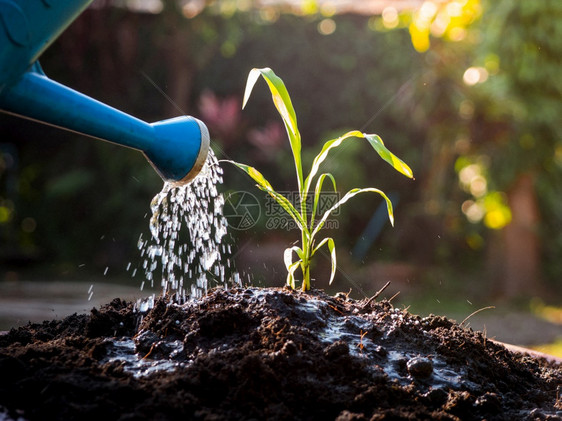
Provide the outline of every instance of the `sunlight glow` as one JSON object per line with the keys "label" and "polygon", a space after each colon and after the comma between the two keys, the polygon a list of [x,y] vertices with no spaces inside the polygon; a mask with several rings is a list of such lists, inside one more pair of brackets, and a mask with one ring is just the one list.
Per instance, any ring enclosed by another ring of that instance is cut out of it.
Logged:
{"label": "sunlight glow", "polygon": [[427,1],[422,4],[422,5],[419,10],[419,19],[425,21],[430,21],[434,17],[437,12],[438,9],[436,4],[431,1]]}
{"label": "sunlight glow", "polygon": [[483,67],[469,67],[464,73],[463,80],[466,85],[471,86],[481,83],[485,82],[488,78],[489,74],[487,70]]}
{"label": "sunlight glow", "polygon": [[[457,42],[467,39],[469,34],[468,28],[471,23],[481,16],[482,12],[480,2],[480,0],[447,0],[441,1],[433,0],[426,0],[417,11],[413,13],[412,20],[409,27],[412,43],[415,49],[419,52],[424,52],[428,50],[430,45],[430,34],[435,37],[442,37],[450,41]],[[385,27],[389,27],[386,20],[383,15],[383,23]],[[470,36],[475,37],[474,32]]]}
{"label": "sunlight glow", "polygon": [[485,212],[482,206],[478,204],[472,200],[468,200],[462,203],[461,209],[467,218],[471,223],[478,223],[483,219]]}
{"label": "sunlight glow", "polygon": [[431,34],[436,37],[440,37],[444,35],[450,23],[450,16],[446,13],[439,13],[431,24]]}
{"label": "sunlight glow", "polygon": [[204,9],[206,5],[205,0],[188,0],[183,2],[182,7],[182,13],[186,18],[190,19],[195,17],[201,13]]}
{"label": "sunlight glow", "polygon": [[459,2],[455,1],[448,4],[447,4],[446,8],[447,14],[451,17],[459,17],[462,15],[463,9],[463,5]]}
{"label": "sunlight glow", "polygon": [[336,28],[336,24],[334,20],[329,18],[326,18],[321,21],[318,25],[318,32],[323,35],[329,35],[335,32]]}
{"label": "sunlight glow", "polygon": [[512,216],[511,210],[508,203],[507,197],[503,192],[495,191],[489,191],[487,176],[487,165],[483,157],[479,157],[471,163],[465,159],[457,161],[456,168],[458,172],[459,183],[463,190],[471,194],[473,198],[463,202],[461,206],[461,210],[469,222],[474,224],[483,222],[486,227],[495,230],[502,229],[511,222]]}
{"label": "sunlight glow", "polygon": [[392,29],[397,27],[399,23],[399,18],[397,10],[393,7],[391,6],[387,6],[382,12],[382,17],[384,26],[388,29]]}

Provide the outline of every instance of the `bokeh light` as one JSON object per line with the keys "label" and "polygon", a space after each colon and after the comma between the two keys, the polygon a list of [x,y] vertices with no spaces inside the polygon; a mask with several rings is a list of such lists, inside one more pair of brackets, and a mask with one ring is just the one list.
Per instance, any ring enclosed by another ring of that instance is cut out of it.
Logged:
{"label": "bokeh light", "polygon": [[382,12],[382,17],[384,26],[388,29],[392,29],[397,27],[399,23],[399,17],[398,12],[394,7],[390,6],[387,6]]}
{"label": "bokeh light", "polygon": [[321,21],[318,25],[318,32],[323,35],[329,35],[334,33],[336,29],[336,24],[334,20],[330,18],[326,18]]}
{"label": "bokeh light", "polygon": [[470,67],[463,73],[463,81],[466,85],[471,86],[475,85],[479,83],[482,83],[488,80],[489,74],[486,68],[482,67]]}

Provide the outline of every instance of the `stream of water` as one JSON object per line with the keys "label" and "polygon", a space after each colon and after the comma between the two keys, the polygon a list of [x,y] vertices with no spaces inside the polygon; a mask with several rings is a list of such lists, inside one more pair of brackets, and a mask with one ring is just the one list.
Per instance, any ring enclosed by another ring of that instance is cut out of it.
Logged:
{"label": "stream of water", "polygon": [[[206,294],[209,288],[237,286],[241,284],[240,277],[231,263],[232,249],[226,240],[227,228],[227,221],[223,214],[224,198],[217,188],[222,182],[222,170],[214,153],[210,150],[206,163],[197,177],[190,184],[178,186],[172,183],[165,183],[161,192],[154,197],[151,203],[152,216],[150,220],[151,237],[147,239],[139,238],[138,245],[143,261],[143,269],[146,281],[141,284],[141,290],[147,281],[152,288],[156,282],[160,282],[162,293],[175,302],[182,303],[191,298],[199,298]],[[142,305],[149,308],[153,305],[154,296]]]}

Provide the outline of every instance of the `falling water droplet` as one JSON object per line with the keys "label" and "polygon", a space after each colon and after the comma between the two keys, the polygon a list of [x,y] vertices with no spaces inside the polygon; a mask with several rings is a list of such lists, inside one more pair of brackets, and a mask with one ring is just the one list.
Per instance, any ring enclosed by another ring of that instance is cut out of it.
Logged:
{"label": "falling water droplet", "polygon": [[[198,298],[206,294],[209,286],[217,286],[227,288],[232,285],[240,285],[240,276],[234,273],[229,258],[232,254],[230,244],[225,248],[223,242],[227,233],[227,222],[223,215],[224,197],[217,191],[217,185],[222,183],[222,171],[214,154],[211,150],[201,173],[190,184],[179,186],[169,183],[165,183],[162,191],[153,198],[150,205],[152,216],[150,220],[151,239],[145,240],[139,237],[138,246],[142,256],[148,256],[142,265],[147,279],[152,284],[157,275],[156,270],[159,266],[161,270],[160,282],[164,294],[179,302],[185,301],[186,297]],[[182,227],[188,231],[182,235]],[[225,272],[230,275],[227,282]],[[189,274],[184,281],[183,274]]]}

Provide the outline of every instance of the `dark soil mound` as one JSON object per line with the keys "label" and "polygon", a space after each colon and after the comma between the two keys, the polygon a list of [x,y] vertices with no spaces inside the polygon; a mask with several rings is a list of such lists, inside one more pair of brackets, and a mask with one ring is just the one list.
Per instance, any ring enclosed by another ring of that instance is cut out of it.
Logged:
{"label": "dark soil mound", "polygon": [[561,368],[542,360],[511,353],[501,346],[442,317],[421,318],[394,308],[387,302],[376,303],[352,301],[342,297],[330,297],[318,291],[307,294],[279,289],[250,288],[243,290],[217,290],[200,300],[180,306],[160,301],[141,320],[133,305],[118,299],[91,314],[15,329],[0,337],[0,420],[18,419],[35,420],[274,420],[457,420],[478,420],[561,419],[562,402],[557,399],[562,379]]}

